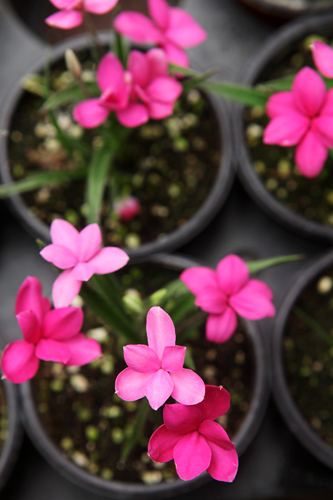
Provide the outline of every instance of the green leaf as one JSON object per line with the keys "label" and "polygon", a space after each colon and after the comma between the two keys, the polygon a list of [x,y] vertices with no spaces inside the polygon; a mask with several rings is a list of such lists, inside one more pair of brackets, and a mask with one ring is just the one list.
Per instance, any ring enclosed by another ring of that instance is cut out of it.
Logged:
{"label": "green leaf", "polygon": [[170,282],[161,289],[156,291],[145,300],[145,304],[146,304],[148,308],[154,306],[158,306],[163,307],[171,299],[176,299],[181,296],[188,293],[189,291],[185,284],[181,280],[177,279]]}
{"label": "green leaf", "polygon": [[180,66],[170,63],[169,66],[169,71],[172,72],[178,73],[187,76],[191,76],[196,77],[201,76],[200,73],[197,72],[189,68],[185,68],[181,66]]}
{"label": "green leaf", "polygon": [[196,87],[200,84],[204,82],[218,71],[218,70],[213,69],[205,73],[196,77],[190,78],[186,81],[184,82],[183,87],[183,92],[185,93],[192,89]]}
{"label": "green leaf", "polygon": [[122,36],[122,35],[117,32],[115,32],[114,47],[114,52],[115,54],[121,62],[124,67],[125,69],[127,65],[128,47],[126,44],[125,40]]}
{"label": "green leaf", "polygon": [[286,256],[282,256],[266,259],[249,262],[246,263],[249,270],[251,274],[265,269],[271,267],[282,264],[284,264],[299,260],[304,257],[301,255],[290,255]]}
{"label": "green leaf", "polygon": [[141,438],[143,434],[144,427],[147,421],[147,417],[149,410],[150,412],[150,407],[147,399],[145,397],[139,404],[139,408],[136,414],[136,418],[135,418],[131,433],[129,437],[125,442],[123,447],[121,451],[120,458],[121,461],[126,462],[127,459],[135,446]]}
{"label": "green leaf", "polygon": [[213,82],[206,82],[200,85],[200,89],[201,88],[207,91],[212,92],[222,97],[244,104],[251,106],[258,106],[265,107],[267,101],[269,96],[265,91],[254,88],[243,86],[238,84],[223,82]]}
{"label": "green leaf", "polygon": [[194,371],[196,371],[196,367],[193,356],[192,355],[191,348],[187,346],[186,348],[184,364],[186,367]]}
{"label": "green leaf", "polygon": [[101,296],[105,298],[105,301],[112,304],[116,306],[124,317],[124,321],[130,320],[124,308],[123,303],[121,297],[121,292],[117,282],[113,274],[107,274],[105,275],[93,275],[90,281],[92,285]]}
{"label": "green leaf", "polygon": [[[51,94],[49,98],[44,102],[43,108],[47,110],[53,110],[63,105],[68,104],[75,104],[84,100],[88,98],[87,97],[79,85],[75,83],[63,90],[60,90]],[[99,92],[97,84],[91,83],[86,83],[87,88],[93,97],[99,95]]]}
{"label": "green leaf", "polygon": [[257,84],[255,88],[259,90],[263,90],[271,93],[279,91],[290,91],[291,89],[292,83],[295,77],[295,74],[291,74],[293,75],[288,75],[283,77],[262,83]]}
{"label": "green leaf", "polygon": [[187,289],[187,294],[183,296],[175,301],[175,305],[167,311],[170,315],[175,325],[177,325],[189,312],[193,310],[193,313],[197,309],[194,303],[195,299],[194,295]]}
{"label": "green leaf", "polygon": [[4,198],[15,194],[27,192],[41,187],[48,184],[57,184],[73,180],[84,178],[87,174],[87,168],[78,168],[74,170],[44,172],[35,172],[31,173],[24,179],[7,184],[0,185],[0,198]]}
{"label": "green leaf", "polygon": [[87,219],[89,223],[99,222],[100,218],[102,204],[103,200],[104,190],[106,186],[107,179],[111,169],[114,152],[108,147],[108,149],[103,148],[93,152],[91,161],[88,173],[86,191],[86,201],[89,208],[89,213]]}

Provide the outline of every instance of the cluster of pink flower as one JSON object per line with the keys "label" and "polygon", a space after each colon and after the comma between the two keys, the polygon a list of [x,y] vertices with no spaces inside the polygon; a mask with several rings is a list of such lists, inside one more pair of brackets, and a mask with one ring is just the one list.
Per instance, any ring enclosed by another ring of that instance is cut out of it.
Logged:
{"label": "cluster of pink flower", "polygon": [[[322,169],[327,158],[327,148],[333,148],[333,88],[327,91],[325,82],[317,72],[308,66],[299,71],[293,82],[291,91],[284,91],[274,94],[268,101],[266,110],[271,121],[264,131],[264,144],[277,144],[281,146],[296,146],[295,159],[296,164],[303,175],[310,178],[317,176]],[[333,78],[333,49],[324,43],[316,40],[312,45],[312,52],[315,64],[320,73],[329,78]]]}

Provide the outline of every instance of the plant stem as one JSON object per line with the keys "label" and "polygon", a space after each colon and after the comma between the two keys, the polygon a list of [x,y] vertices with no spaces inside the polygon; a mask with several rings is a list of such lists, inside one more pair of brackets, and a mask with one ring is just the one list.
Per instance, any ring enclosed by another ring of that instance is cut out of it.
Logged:
{"label": "plant stem", "polygon": [[86,27],[91,39],[92,44],[91,49],[91,51],[92,57],[97,65],[98,65],[99,62],[104,50],[102,45],[99,42],[97,33],[96,28],[89,14],[85,11],[83,11],[84,21]]}
{"label": "plant stem", "polygon": [[325,341],[332,347],[333,347],[333,339],[329,333],[323,328],[322,328],[320,324],[305,312],[301,309],[299,307],[295,307],[294,306],[293,311],[298,318],[300,319],[308,326]]}

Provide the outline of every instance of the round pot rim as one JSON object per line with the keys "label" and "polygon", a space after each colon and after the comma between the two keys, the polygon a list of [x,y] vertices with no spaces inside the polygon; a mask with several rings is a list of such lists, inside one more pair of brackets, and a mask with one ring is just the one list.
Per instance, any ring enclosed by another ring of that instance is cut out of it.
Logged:
{"label": "round pot rim", "polygon": [[[239,145],[237,159],[239,177],[244,187],[257,204],[279,223],[296,232],[308,238],[317,238],[329,242],[333,242],[333,227],[326,226],[318,222],[312,221],[290,210],[275,198],[266,188],[255,172],[249,151],[244,140],[244,123],[243,116],[244,106],[234,104],[232,114],[235,139]],[[240,84],[252,86],[262,71],[274,57],[278,55],[282,48],[287,48],[291,43],[317,31],[322,31],[323,27],[333,26],[333,13],[327,13],[318,16],[300,19],[280,29],[266,41],[261,49],[249,62],[240,79]]]}
{"label": "round pot rim", "polygon": [[7,481],[8,478],[11,473],[17,459],[21,445],[23,436],[23,431],[20,420],[19,413],[18,393],[17,389],[13,384],[6,380],[1,380],[4,387],[8,416],[8,429],[6,438],[0,454],[0,492]]}
{"label": "round pot rim", "polygon": [[273,393],[275,401],[286,423],[290,430],[309,451],[319,460],[329,467],[333,469],[333,449],[320,438],[303,416],[297,406],[289,391],[285,375],[283,360],[283,341],[284,333],[288,318],[293,306],[307,285],[321,272],[328,266],[333,264],[333,249],[324,254],[313,259],[300,270],[284,299],[280,307],[275,321],[271,347],[272,366],[273,374]]}
{"label": "round pot rim", "polygon": [[296,16],[301,15],[306,15],[317,14],[328,10],[333,7],[333,1],[331,0],[329,2],[325,1],[318,2],[318,4],[313,5],[306,0],[302,0],[302,3],[298,2],[296,5],[289,1],[289,5],[279,3],[279,0],[239,0],[244,4],[263,13],[266,13],[273,16],[276,16],[282,19],[290,19]]}
{"label": "round pot rim", "polygon": [[[29,381],[20,385],[20,397],[23,410],[24,426],[28,434],[38,450],[51,465],[65,477],[78,485],[95,493],[117,499],[136,499],[157,498],[168,498],[175,494],[185,493],[206,483],[213,478],[206,472],[191,481],[184,481],[178,478],[171,483],[164,483],[157,485],[144,485],[140,483],[128,483],[112,480],[108,480],[98,477],[79,467],[63,454],[47,433],[36,410],[32,395],[32,385]],[[259,330],[253,322],[242,319],[252,344],[255,367],[253,394],[249,409],[241,427],[232,439],[239,455],[245,452],[259,429],[265,414],[270,394],[270,380],[271,380],[265,346]],[[176,268],[187,268],[199,265],[195,260],[178,255],[158,254],[148,259],[152,262]]]}
{"label": "round pot rim", "polygon": [[[123,248],[132,259],[139,260],[153,253],[171,251],[183,245],[200,233],[217,214],[226,200],[234,180],[235,172],[233,161],[229,104],[218,97],[210,94],[205,94],[215,114],[216,120],[219,126],[219,136],[221,159],[215,180],[205,200],[194,215],[182,226],[174,230],[160,239],[145,243],[135,249]],[[19,83],[25,74],[38,72],[45,66],[45,57],[40,54],[29,65],[26,70],[17,75],[9,91],[4,97],[0,111],[0,130],[8,131],[14,113],[17,105],[25,91]],[[50,242],[49,227],[30,212],[21,195],[14,195],[5,199],[9,204],[11,209],[22,221],[23,226],[31,233],[46,242]],[[77,35],[53,46],[50,52],[50,62],[53,63],[63,55],[65,50],[70,47],[74,50],[79,50],[87,46],[87,37],[83,35]],[[4,134],[0,134],[0,175],[2,182],[6,184],[12,181],[8,158],[7,138]],[[110,43],[110,33],[102,30],[99,34],[101,42]]]}

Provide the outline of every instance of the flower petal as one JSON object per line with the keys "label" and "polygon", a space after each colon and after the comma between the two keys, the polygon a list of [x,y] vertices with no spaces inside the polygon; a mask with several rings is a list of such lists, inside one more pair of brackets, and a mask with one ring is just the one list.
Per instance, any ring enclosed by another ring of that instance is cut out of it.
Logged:
{"label": "flower petal", "polygon": [[79,233],[75,227],[67,221],[60,219],[56,219],[51,223],[50,230],[51,239],[53,244],[65,247],[69,250],[75,255],[77,254],[77,249],[78,237]]}
{"label": "flower petal", "polygon": [[162,369],[160,369],[152,374],[148,380],[146,384],[145,394],[148,400],[151,407],[156,410],[164,404],[170,396],[173,390],[173,383],[171,379],[169,374]]}
{"label": "flower petal", "polygon": [[319,174],[323,167],[327,157],[327,149],[317,135],[313,130],[309,130],[299,145],[297,146],[295,154],[295,160],[296,164],[303,175],[310,178],[316,177]]}
{"label": "flower petal", "polygon": [[38,369],[39,361],[35,355],[35,346],[23,340],[20,340],[9,343],[2,353],[1,362],[1,369],[5,378],[14,383],[22,383],[34,377]]}
{"label": "flower petal", "polygon": [[210,419],[206,419],[199,425],[198,432],[206,438],[206,440],[211,442],[227,451],[235,449],[234,444],[230,440],[226,432],[221,425],[214,421]]}
{"label": "flower petal", "polygon": [[102,355],[101,345],[95,340],[91,338],[86,338],[84,334],[80,333],[79,334],[67,340],[62,342],[70,351],[70,356],[65,364],[68,366],[81,366],[89,363],[93,361]]}
{"label": "flower petal", "polygon": [[129,55],[127,67],[131,74],[133,78],[133,83],[138,85],[143,88],[144,88],[148,85],[150,76],[149,71],[149,66],[148,61],[145,54],[140,51],[136,50],[132,50]]}
{"label": "flower petal", "polygon": [[189,405],[194,405],[202,401],[204,397],[205,393],[205,385],[202,379],[196,373],[189,369],[184,368],[180,371],[176,372],[170,372],[170,376],[174,386],[171,396],[177,401],[182,404]]}
{"label": "flower petal", "polygon": [[205,396],[204,400],[196,406],[201,411],[201,420],[207,420],[205,419],[215,420],[220,416],[225,414],[229,410],[230,406],[230,393],[221,386],[206,385],[206,389]]}
{"label": "flower petal", "polygon": [[34,344],[39,340],[41,332],[40,331],[40,325],[34,312],[30,310],[28,311],[23,311],[16,316],[18,322],[23,335],[25,341]]}
{"label": "flower petal", "polygon": [[55,308],[67,307],[74,299],[78,294],[81,288],[82,282],[73,278],[72,275],[72,270],[66,270],[61,273],[54,282],[52,290],[52,297]]}
{"label": "flower petal", "polygon": [[330,89],[326,94],[326,98],[323,106],[320,113],[320,116],[333,115],[333,89]]}
{"label": "flower petal", "polygon": [[230,297],[229,302],[231,306],[236,312],[236,313],[245,318],[252,320],[258,320],[267,317],[273,317],[275,314],[275,308],[271,301],[272,293],[266,284],[257,280],[249,280],[239,292]]}
{"label": "flower petal", "polygon": [[99,98],[92,98],[79,103],[74,107],[73,112],[73,116],[75,121],[83,127],[88,129],[97,127],[105,122],[111,112],[105,107],[101,106],[101,102]]}
{"label": "flower petal", "polygon": [[24,281],[19,289],[16,299],[15,306],[15,314],[17,315],[24,311],[33,311],[36,316],[38,323],[41,324],[43,316],[44,304],[44,299],[42,295],[42,288],[41,284],[37,278],[33,277],[27,277]]}
{"label": "flower petal", "polygon": [[238,456],[236,450],[234,449],[228,451],[218,446],[214,443],[208,440],[207,439],[207,443],[211,450],[212,454],[210,466],[207,468],[207,472],[215,479],[220,481],[231,482],[233,481],[237,473],[238,467]]}
{"label": "flower petal", "polygon": [[[169,62],[182,67],[187,68],[189,67],[189,58],[185,51],[177,45],[173,43],[169,42],[162,42],[161,45],[165,52],[167,56],[167,58]],[[183,77],[183,74],[178,76]]]}
{"label": "flower petal", "polygon": [[315,131],[321,140],[325,147],[329,148],[333,148],[333,115],[329,116],[328,114],[323,116],[315,117],[312,122],[312,127]]}
{"label": "flower petal", "polygon": [[129,368],[140,373],[151,373],[156,371],[160,369],[161,365],[160,361],[157,356],[155,352],[149,347],[145,345],[128,345],[123,347],[125,361]]}
{"label": "flower petal", "polygon": [[63,29],[71,29],[76,27],[82,24],[83,20],[83,15],[81,11],[77,10],[62,10],[49,16],[45,20],[46,24],[53,27]]}
{"label": "flower petal", "polygon": [[313,42],[311,47],[312,51],[312,55],[316,66],[319,71],[325,76],[329,78],[333,78],[333,49],[328,45],[318,40]]}
{"label": "flower petal", "polygon": [[118,2],[118,0],[83,0],[84,10],[91,13],[99,15],[104,14],[110,11],[115,7]]}
{"label": "flower petal", "polygon": [[168,430],[165,425],[162,425],[153,433],[149,441],[148,446],[148,455],[153,461],[161,463],[166,462],[173,459],[173,451],[174,447],[177,443],[184,435]]}
{"label": "flower petal", "polygon": [[128,106],[124,109],[116,111],[115,113],[119,122],[123,125],[130,128],[136,127],[141,125],[145,123],[149,120],[149,116],[147,107],[143,104],[138,103],[134,102],[130,102]]}
{"label": "flower petal", "polygon": [[236,329],[237,325],[237,319],[236,315],[234,311],[231,307],[227,307],[225,311],[220,315],[209,315],[206,324],[206,336],[207,340],[216,343],[223,343],[227,341],[232,336]]}
{"label": "flower petal", "polygon": [[174,459],[177,470],[177,473],[182,480],[190,480],[198,476],[209,467],[211,460],[212,452],[204,437],[200,435],[197,431],[194,431],[186,435],[174,446]]}
{"label": "flower petal", "polygon": [[148,62],[149,66],[149,73],[152,81],[153,80],[158,77],[162,76],[166,76],[168,73],[168,63],[167,59],[166,54],[162,49],[158,48],[154,48],[146,52],[146,58]]}
{"label": "flower petal", "polygon": [[148,43],[159,43],[162,38],[159,30],[157,29],[152,21],[144,15],[138,12],[129,11],[120,13],[115,19],[113,25],[115,30],[131,40],[135,42]]}
{"label": "flower petal", "polygon": [[295,112],[295,113],[273,118],[264,131],[263,138],[263,142],[266,144],[277,144],[284,147],[292,146],[299,143],[310,126],[310,120],[305,116]]}
{"label": "flower petal", "polygon": [[289,91],[281,91],[283,92],[278,92],[274,94],[268,99],[266,107],[266,112],[269,118],[274,118],[278,116],[284,116],[297,111],[294,104],[292,93]]}
{"label": "flower petal", "polygon": [[90,263],[79,262],[72,270],[72,271],[71,275],[73,279],[80,281],[87,281],[93,276],[94,272],[94,267],[90,265]]}
{"label": "flower petal", "polygon": [[100,88],[103,92],[111,89],[116,93],[124,84],[124,70],[122,65],[118,58],[112,53],[108,52],[101,60],[98,66],[96,74],[97,82]]}
{"label": "flower petal", "polygon": [[151,101],[147,103],[148,111],[150,118],[158,120],[161,119],[165,118],[172,115],[174,107],[174,103],[162,103],[155,101]]}
{"label": "flower petal", "polygon": [[96,255],[100,248],[102,241],[101,231],[97,223],[93,224],[90,224],[80,231],[78,239],[78,250],[77,255],[80,262],[86,262],[94,256]]}
{"label": "flower petal", "polygon": [[73,8],[73,4],[75,3],[75,0],[50,0],[51,3],[58,9],[69,9]]}
{"label": "flower petal", "polygon": [[196,267],[187,269],[181,273],[180,278],[186,285],[194,295],[198,295],[202,288],[209,286],[216,287],[217,283],[216,273],[211,269],[207,267]]}
{"label": "flower petal", "polygon": [[182,85],[178,81],[173,78],[169,76],[162,76],[154,79],[148,86],[146,90],[149,96],[154,100],[164,103],[174,102],[181,94],[183,89]]}
{"label": "flower petal", "polygon": [[165,425],[168,430],[177,433],[186,434],[195,430],[197,430],[201,422],[201,411],[195,406],[189,406],[182,404],[166,404],[163,410],[163,416]]}
{"label": "flower petal", "polygon": [[150,373],[139,373],[135,371],[130,368],[126,368],[117,376],[115,384],[115,388],[116,392],[120,398],[126,401],[134,401],[141,398],[145,396],[146,383],[152,374]]}
{"label": "flower petal", "polygon": [[168,27],[169,21],[169,13],[171,9],[168,4],[165,0],[148,0],[148,8],[150,16],[161,29],[164,30]]}
{"label": "flower petal", "polygon": [[218,283],[222,291],[229,295],[231,295],[235,293],[246,283],[249,278],[249,272],[248,268],[246,264],[241,258],[236,255],[230,254],[219,262],[216,271]]}
{"label": "flower petal", "polygon": [[40,251],[40,255],[47,261],[52,263],[52,264],[60,269],[66,269],[74,267],[77,263],[78,260],[71,250],[63,246],[54,244],[50,244],[45,247]]}
{"label": "flower petal", "polygon": [[37,344],[35,353],[37,358],[47,361],[51,361],[58,362],[64,364],[69,360],[70,356],[70,349],[62,342],[55,340],[51,339],[47,339],[41,338]]}
{"label": "flower petal", "polygon": [[147,332],[148,344],[156,353],[159,359],[162,359],[164,348],[168,346],[174,346],[176,337],[174,325],[170,316],[160,307],[152,307],[147,314],[146,327]]}
{"label": "flower petal", "polygon": [[227,296],[221,289],[216,286],[206,286],[208,287],[203,287],[201,291],[199,292],[195,301],[195,304],[206,312],[214,314],[222,314],[225,310],[227,306]]}
{"label": "flower petal", "polygon": [[167,371],[172,372],[179,372],[183,367],[185,356],[186,351],[186,347],[178,346],[168,346],[164,348],[162,359],[162,368]]}
{"label": "flower petal", "polygon": [[165,32],[165,36],[174,43],[179,46],[186,48],[191,48],[201,43],[207,39],[207,33],[196,21],[190,14],[182,9],[176,7],[169,9],[169,26]]}
{"label": "flower petal", "polygon": [[106,274],[117,271],[126,265],[129,259],[128,255],[122,249],[115,247],[107,247],[102,249],[88,262],[94,269],[94,274]]}
{"label": "flower petal", "polygon": [[54,340],[66,340],[77,335],[80,331],[83,324],[83,310],[77,307],[64,307],[60,308],[54,309],[45,316],[43,324],[43,330],[42,334],[43,338],[51,338]]}
{"label": "flower petal", "polygon": [[326,96],[326,87],[324,81],[316,71],[309,67],[305,67],[299,71],[294,80],[292,86],[292,91],[294,102],[299,111],[310,117],[315,116],[321,109],[324,103]]}

